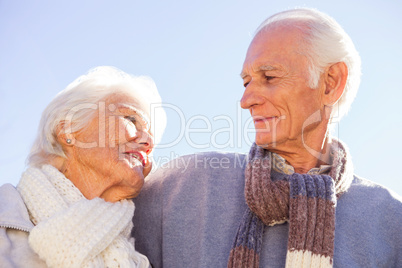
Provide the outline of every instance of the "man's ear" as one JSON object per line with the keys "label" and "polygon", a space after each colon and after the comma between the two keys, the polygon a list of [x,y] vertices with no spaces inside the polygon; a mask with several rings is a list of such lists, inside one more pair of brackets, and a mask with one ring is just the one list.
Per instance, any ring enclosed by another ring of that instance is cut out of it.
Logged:
{"label": "man's ear", "polygon": [[344,92],[347,79],[348,75],[348,70],[346,64],[343,62],[335,63],[328,67],[325,73],[325,90],[323,93],[323,104],[327,106],[332,106],[340,99]]}

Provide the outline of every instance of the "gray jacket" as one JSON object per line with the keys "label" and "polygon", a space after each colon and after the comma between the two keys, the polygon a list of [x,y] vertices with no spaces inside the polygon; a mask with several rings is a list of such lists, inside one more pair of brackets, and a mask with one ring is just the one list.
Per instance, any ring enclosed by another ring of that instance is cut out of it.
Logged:
{"label": "gray jacket", "polygon": [[0,187],[0,268],[31,267],[48,267],[31,248],[29,245],[28,240],[29,232],[34,226],[30,219],[25,205],[15,187],[10,184],[6,184]]}
{"label": "gray jacket", "polygon": [[[246,165],[245,155],[228,153],[200,153],[177,158],[163,166],[150,176],[140,194],[135,201],[137,209],[134,218],[134,236],[136,240],[136,249],[147,256],[155,268],[185,267],[193,268],[200,267],[226,267],[230,251],[241,219],[247,206],[244,197],[244,169]],[[401,197],[383,187],[361,178],[355,176],[350,189],[337,200],[334,259],[334,267],[372,267],[379,268],[402,267],[402,206]],[[285,267],[289,225],[285,223],[265,228],[260,259],[260,267]]]}

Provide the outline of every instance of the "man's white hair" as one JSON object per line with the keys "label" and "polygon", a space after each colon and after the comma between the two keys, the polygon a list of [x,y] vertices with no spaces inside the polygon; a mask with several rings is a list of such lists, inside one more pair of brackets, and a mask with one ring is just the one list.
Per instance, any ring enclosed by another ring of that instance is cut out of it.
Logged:
{"label": "man's white hair", "polygon": [[151,78],[144,76],[140,76],[136,77],[128,74],[114,67],[108,66],[100,66],[90,70],[87,74],[79,77],[55,96],[42,113],[37,136],[27,160],[27,164],[31,166],[40,166],[47,163],[52,158],[58,156],[67,158],[56,136],[62,131],[66,131],[66,123],[68,126],[69,132],[73,133],[84,129],[97,114],[100,102],[105,100],[112,95],[121,94],[138,100],[146,110],[142,111],[148,116],[151,124],[151,132],[155,134],[155,144],[159,142],[166,125],[166,115],[161,104],[161,98],[155,84]]}
{"label": "man's white hair", "polygon": [[313,89],[317,87],[321,75],[325,69],[327,67],[334,63],[340,62],[344,62],[348,69],[348,76],[344,92],[338,102],[334,106],[334,110],[333,119],[338,120],[347,113],[357,93],[360,84],[361,68],[361,62],[360,57],[350,37],[334,19],[326,14],[314,9],[306,8],[299,8],[278,13],[265,20],[257,29],[255,35],[271,26],[279,24],[299,28],[304,34],[304,42],[301,53],[305,54],[308,58],[310,62],[309,70],[310,74],[309,86]]}

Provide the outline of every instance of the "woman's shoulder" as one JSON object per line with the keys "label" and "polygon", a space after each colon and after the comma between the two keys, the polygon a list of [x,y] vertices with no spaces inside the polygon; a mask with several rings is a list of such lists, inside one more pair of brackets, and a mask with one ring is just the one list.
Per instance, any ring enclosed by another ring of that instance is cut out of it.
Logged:
{"label": "woman's shoulder", "polygon": [[0,227],[5,228],[10,228],[19,230],[29,232],[34,226],[30,220],[28,212],[24,203],[20,195],[17,190],[13,185],[9,184],[5,184],[0,187]]}
{"label": "woman's shoulder", "polygon": [[44,261],[41,260],[37,254],[33,251],[29,245],[28,240],[29,231],[33,228],[33,225],[29,219],[29,216],[23,200],[14,186],[10,184],[7,184],[0,186],[0,267],[47,267]]}

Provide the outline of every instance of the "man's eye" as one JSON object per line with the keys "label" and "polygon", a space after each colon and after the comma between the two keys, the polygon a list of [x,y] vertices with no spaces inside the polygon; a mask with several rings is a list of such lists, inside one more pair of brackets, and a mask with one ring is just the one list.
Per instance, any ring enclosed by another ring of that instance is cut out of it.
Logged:
{"label": "man's eye", "polygon": [[265,78],[267,81],[271,81],[273,79],[277,77],[272,76],[265,76]]}

